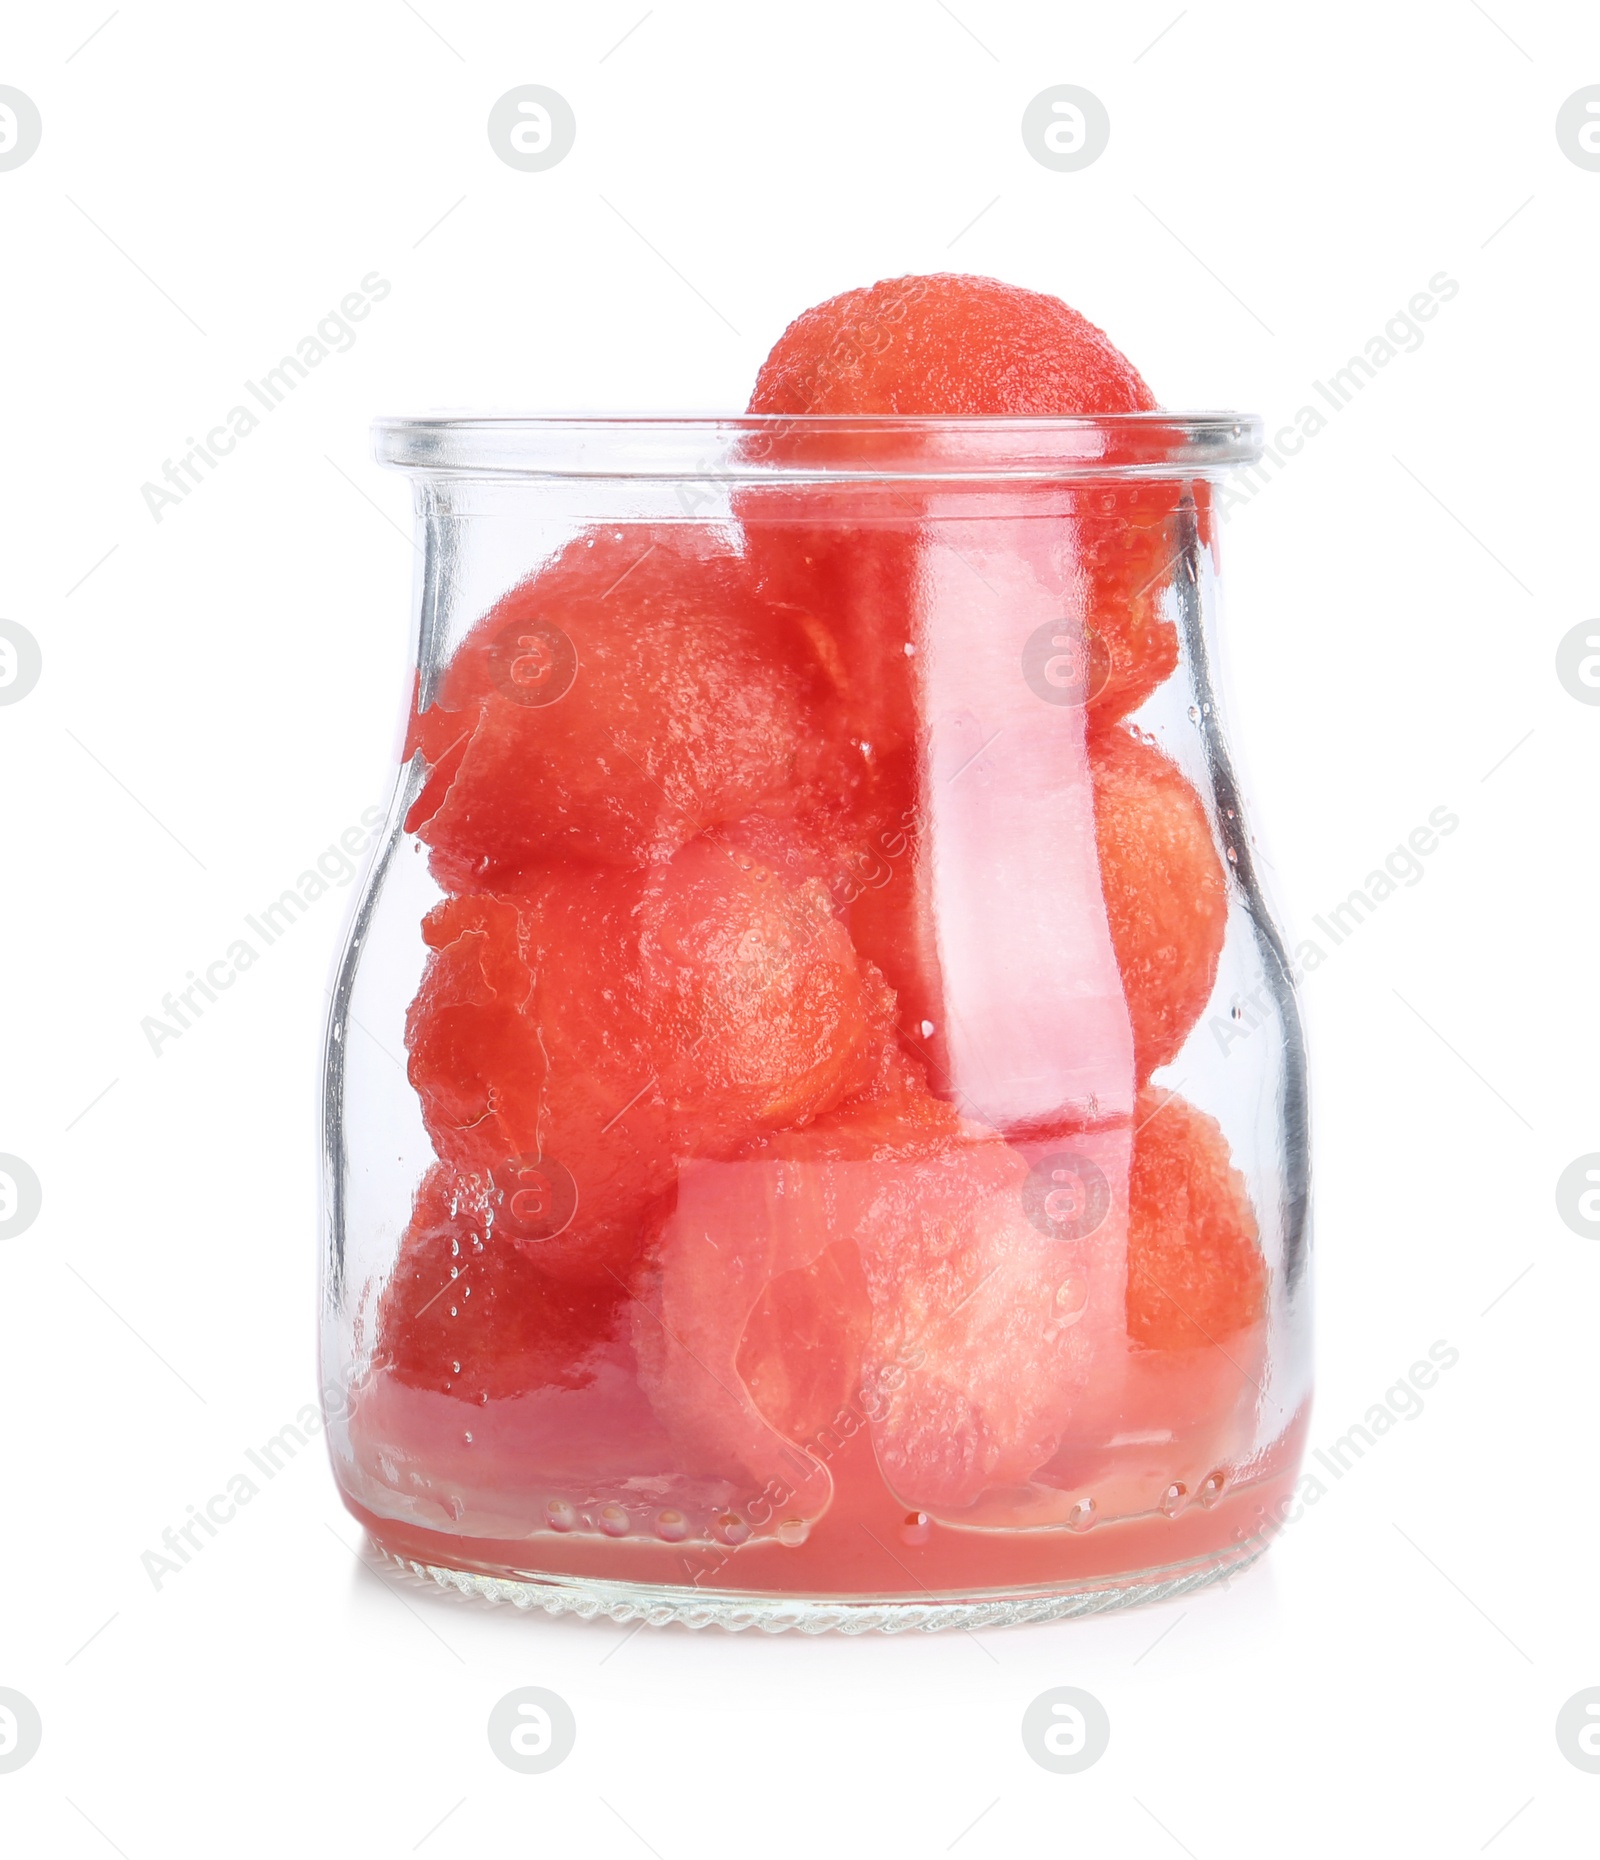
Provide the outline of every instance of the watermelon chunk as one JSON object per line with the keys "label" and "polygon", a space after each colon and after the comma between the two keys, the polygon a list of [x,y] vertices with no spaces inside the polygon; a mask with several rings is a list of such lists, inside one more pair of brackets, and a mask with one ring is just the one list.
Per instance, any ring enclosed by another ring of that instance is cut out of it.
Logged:
{"label": "watermelon chunk", "polygon": [[765,1137],[737,1161],[700,1164],[683,1176],[677,1207],[665,1221],[633,1320],[642,1383],[690,1467],[743,1479],[751,1492],[779,1487],[789,1508],[816,1517],[830,1498],[823,1430],[866,1420],[884,1477],[905,1505],[961,1517],[989,1499],[985,1523],[1004,1523],[1006,1498],[1052,1455],[1108,1335],[1122,1333],[1123,1225],[1114,1210],[1089,1233],[1064,1237],[1030,1214],[1030,1163],[1017,1151],[928,1092],[915,1066],[896,1059],[873,1089],[800,1130]]}
{"label": "watermelon chunk", "polygon": [[1153,409],[1157,402],[1135,369],[1100,330],[1059,298],[983,277],[949,273],[895,278],[842,293],[800,314],[779,337],[758,374],[750,411],[784,414],[1035,415],[1132,412]]}
{"label": "watermelon chunk", "polygon": [[1150,741],[1123,727],[1092,734],[1088,746],[1095,798],[1095,828],[1105,909],[1131,1016],[1136,1063],[1140,1082],[1176,1055],[1201,1014],[1213,988],[1225,936],[1228,902],[1223,868],[1201,798],[1179,769]]}
{"label": "watermelon chunk", "polygon": [[413,720],[406,753],[422,748],[433,770],[407,821],[431,848],[434,874],[451,890],[500,889],[552,857],[617,866],[663,860],[707,828],[763,807],[782,815],[850,787],[854,770],[814,710],[824,685],[806,634],[757,595],[743,559],[723,531],[688,524],[622,526],[585,532],[496,604],[473,628],[443,675],[436,701]]}
{"label": "watermelon chunk", "polygon": [[[1132,365],[1096,327],[1060,299],[979,276],[936,274],[897,278],[841,294],[803,313],[783,332],[759,372],[749,411],[787,415],[1043,416],[1152,412],[1157,400]],[[1106,480],[1055,500],[1053,588],[1059,612],[1076,621],[1092,645],[1097,671],[1086,698],[1097,715],[1112,720],[1134,710],[1176,667],[1179,641],[1161,601],[1175,564],[1178,484]],[[784,494],[767,490],[746,498],[741,507],[753,559],[771,596],[820,615],[843,631],[844,657],[859,665],[878,632],[892,636],[909,608],[915,579],[916,493],[912,486],[881,511],[848,540],[803,513],[824,508],[814,492],[793,501],[786,520]],[[880,703],[860,719],[867,738],[893,750]]]}
{"label": "watermelon chunk", "polygon": [[565,869],[508,898],[477,894],[443,901],[423,926],[433,954],[408,1019],[409,1068],[437,1154],[460,1172],[488,1181],[510,1231],[550,1272],[624,1277],[640,1248],[647,1209],[672,1183],[679,1158],[730,1153],[756,1130],[807,1122],[869,1081],[880,1067],[893,1016],[892,997],[875,970],[859,961],[819,879],[793,883],[742,850],[702,839],[645,873]]}
{"label": "watermelon chunk", "polygon": [[1175,1094],[1146,1087],[1140,1095],[1130,1188],[1127,1309],[1129,1335],[1141,1346],[1161,1351],[1218,1345],[1261,1320],[1265,1309],[1266,1271],[1255,1218],[1243,1177],[1232,1165],[1227,1142],[1216,1120]]}
{"label": "watermelon chunk", "polygon": [[595,1347],[618,1332],[623,1290],[616,1283],[585,1284],[549,1274],[497,1223],[494,1198],[482,1178],[460,1176],[442,1164],[429,1171],[418,1190],[412,1217],[378,1306],[376,1361],[409,1387],[437,1391],[474,1406],[545,1388],[581,1389],[590,1383],[594,1371],[587,1361]]}

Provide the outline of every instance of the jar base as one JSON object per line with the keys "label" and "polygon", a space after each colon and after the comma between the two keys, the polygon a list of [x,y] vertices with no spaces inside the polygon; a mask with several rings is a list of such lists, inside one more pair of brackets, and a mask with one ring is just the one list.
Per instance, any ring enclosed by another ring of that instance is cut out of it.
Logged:
{"label": "jar base", "polygon": [[717,1627],[736,1633],[753,1627],[769,1635],[793,1630],[804,1634],[965,1630],[1070,1619],[1173,1600],[1226,1581],[1251,1566],[1269,1546],[1268,1534],[1187,1562],[1115,1576],[1016,1590],[930,1596],[916,1601],[880,1596],[833,1597],[677,1588],[637,1582],[526,1573],[514,1579],[418,1560],[389,1545],[369,1530],[369,1539],[387,1566],[423,1583],[430,1582],[478,1600],[561,1615],[655,1626]]}

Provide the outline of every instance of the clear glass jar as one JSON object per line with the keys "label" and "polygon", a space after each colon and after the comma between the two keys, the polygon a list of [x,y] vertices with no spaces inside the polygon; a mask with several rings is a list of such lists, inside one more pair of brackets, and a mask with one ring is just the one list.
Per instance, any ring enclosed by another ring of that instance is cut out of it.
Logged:
{"label": "clear glass jar", "polygon": [[931,1627],[1064,1616],[1197,1588],[1260,1554],[1293,1489],[1309,1397],[1305,1069],[1288,963],[1262,898],[1212,682],[1217,579],[1211,484],[1258,450],[1252,419],[1158,414],[1094,418],[410,419],[377,424],[378,457],[412,477],[419,542],[414,682],[391,808],[338,971],[327,1044],[323,1367],[335,1468],[346,1503],[385,1553],[443,1582],[556,1610],[770,1628]]}

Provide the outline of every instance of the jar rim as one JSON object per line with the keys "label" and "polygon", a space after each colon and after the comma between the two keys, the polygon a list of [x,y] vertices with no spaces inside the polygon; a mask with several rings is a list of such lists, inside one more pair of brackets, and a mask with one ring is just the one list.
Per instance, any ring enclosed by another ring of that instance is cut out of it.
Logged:
{"label": "jar rim", "polygon": [[1257,415],[1220,411],[1184,412],[1154,411],[1105,415],[1021,416],[577,414],[542,415],[450,413],[378,417],[371,428],[376,459],[382,465],[424,478],[634,479],[697,482],[761,483],[877,480],[1040,481],[1214,477],[1255,461],[1261,454],[1262,422]]}

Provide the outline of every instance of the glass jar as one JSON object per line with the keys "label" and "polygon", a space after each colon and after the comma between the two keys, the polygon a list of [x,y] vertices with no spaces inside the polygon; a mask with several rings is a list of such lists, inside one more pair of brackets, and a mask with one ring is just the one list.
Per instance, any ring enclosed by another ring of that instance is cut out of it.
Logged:
{"label": "glass jar", "polygon": [[1102,418],[390,419],[376,425],[378,457],[413,480],[418,542],[414,679],[392,802],[338,972],[327,1039],[323,1373],[335,1470],[346,1503],[384,1554],[443,1583],[556,1611],[780,1629],[936,1627],[1059,1617],[1192,1590],[1253,1560],[1288,1510],[1309,1399],[1305,1066],[1289,965],[1262,896],[1214,690],[1215,479],[1258,454],[1253,419],[1156,413]]}

